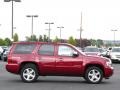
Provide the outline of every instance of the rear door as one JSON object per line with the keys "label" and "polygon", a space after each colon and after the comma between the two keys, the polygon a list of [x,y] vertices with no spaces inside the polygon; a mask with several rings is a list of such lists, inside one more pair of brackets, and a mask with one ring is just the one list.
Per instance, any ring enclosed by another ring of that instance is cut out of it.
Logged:
{"label": "rear door", "polygon": [[55,72],[55,45],[53,44],[40,44],[38,51],[39,65],[40,69],[40,73],[43,75],[53,75]]}

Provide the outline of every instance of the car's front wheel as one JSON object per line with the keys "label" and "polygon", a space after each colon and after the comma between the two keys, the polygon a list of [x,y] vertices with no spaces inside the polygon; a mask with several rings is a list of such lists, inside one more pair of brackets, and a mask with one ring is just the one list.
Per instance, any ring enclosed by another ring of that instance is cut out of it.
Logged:
{"label": "car's front wheel", "polygon": [[33,64],[27,64],[21,69],[20,76],[21,74],[21,79],[25,82],[29,83],[34,82],[37,80],[38,76],[38,72],[36,66]]}
{"label": "car's front wheel", "polygon": [[103,78],[103,71],[98,67],[92,66],[94,67],[89,67],[86,71],[85,76],[85,80],[86,78],[87,82],[95,84],[97,84],[101,82]]}

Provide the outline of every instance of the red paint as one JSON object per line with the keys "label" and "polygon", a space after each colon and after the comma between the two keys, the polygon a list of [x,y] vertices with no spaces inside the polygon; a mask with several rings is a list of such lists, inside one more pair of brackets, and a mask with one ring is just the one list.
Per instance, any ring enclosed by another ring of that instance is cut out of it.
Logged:
{"label": "red paint", "polygon": [[[51,75],[55,76],[59,75],[66,76],[84,76],[85,71],[88,65],[97,65],[101,66],[104,71],[104,77],[106,78],[112,76],[113,72],[113,69],[110,67],[106,65],[106,58],[105,58],[98,56],[88,56],[84,54],[83,54],[71,45],[67,44],[55,43],[50,43],[34,42],[18,42],[13,44],[8,56],[8,62],[6,66],[7,71],[15,74],[19,74],[20,69],[21,65],[21,64],[29,62],[34,63],[37,65],[39,71],[41,76]],[[28,43],[35,44],[36,46],[32,52],[31,54],[14,54],[13,52],[17,44],[30,44]],[[78,57],[64,56],[59,56],[58,53],[58,49],[59,45],[64,45],[70,47],[77,52],[78,52],[79,56]],[[40,55],[38,54],[38,50],[41,44],[50,44],[54,45],[54,56],[44,55]]]}

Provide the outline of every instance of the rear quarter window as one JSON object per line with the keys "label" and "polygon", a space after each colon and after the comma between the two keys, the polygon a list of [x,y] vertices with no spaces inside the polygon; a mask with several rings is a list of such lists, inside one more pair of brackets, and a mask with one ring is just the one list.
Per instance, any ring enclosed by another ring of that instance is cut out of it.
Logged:
{"label": "rear quarter window", "polygon": [[13,52],[15,54],[31,54],[34,49],[36,45],[34,44],[17,44]]}

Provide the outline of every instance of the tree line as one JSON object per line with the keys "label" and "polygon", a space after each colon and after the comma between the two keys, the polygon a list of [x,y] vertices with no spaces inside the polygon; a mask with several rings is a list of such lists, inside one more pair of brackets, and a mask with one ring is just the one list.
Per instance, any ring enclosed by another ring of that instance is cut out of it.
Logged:
{"label": "tree line", "polygon": [[[67,39],[60,39],[56,36],[55,38],[50,40],[50,42],[55,42],[68,43],[76,46],[79,47],[94,46],[100,47],[104,45],[103,40],[99,39],[98,40],[92,39],[82,39],[81,44],[80,43],[80,39],[76,39],[72,36],[71,36]],[[11,42],[18,42],[19,41],[19,37],[17,33],[15,33],[13,37],[13,41],[10,40],[12,39],[6,38],[4,39],[0,38],[0,46],[9,46],[13,43]],[[44,42],[48,42],[48,38],[49,39],[47,35],[39,35],[38,39],[36,35],[31,35],[33,36],[28,36],[24,37],[27,39],[24,41],[35,41]]]}
{"label": "tree line", "polygon": [[18,34],[16,32],[13,37],[13,41],[9,38],[5,38],[5,39],[0,38],[0,46],[9,46],[13,43],[11,42],[16,42],[19,41]]}
{"label": "tree line", "polygon": [[[70,36],[68,40],[66,39],[59,39],[56,35],[55,39],[51,39],[50,42],[55,42],[68,43],[78,47],[84,47],[89,46],[95,46],[100,47],[104,45],[103,40],[99,39],[98,40],[92,39],[82,39],[81,44],[82,42],[81,46],[80,45],[80,39],[76,39],[72,36]],[[27,41],[35,41],[44,42],[48,42],[48,37],[45,35],[41,36],[43,35],[39,35],[38,39],[36,36],[37,35],[35,35],[28,37],[27,35],[26,40]]]}

